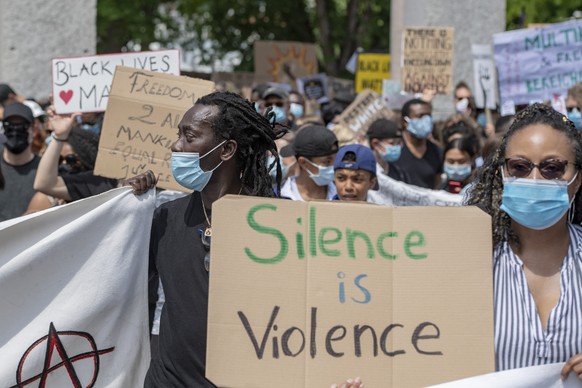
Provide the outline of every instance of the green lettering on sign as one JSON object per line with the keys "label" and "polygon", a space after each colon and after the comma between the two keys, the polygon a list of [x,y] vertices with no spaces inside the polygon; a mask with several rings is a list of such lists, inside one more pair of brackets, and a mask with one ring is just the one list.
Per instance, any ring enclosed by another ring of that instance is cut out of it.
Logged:
{"label": "green lettering on sign", "polygon": [[288,242],[283,233],[277,229],[261,225],[255,220],[255,213],[261,210],[269,210],[276,211],[277,207],[270,204],[262,204],[254,206],[250,209],[247,215],[247,223],[251,229],[263,234],[271,235],[278,239],[280,247],[279,251],[275,256],[268,258],[263,258],[256,255],[246,246],[244,250],[248,257],[253,261],[260,264],[274,264],[284,260],[288,252]]}

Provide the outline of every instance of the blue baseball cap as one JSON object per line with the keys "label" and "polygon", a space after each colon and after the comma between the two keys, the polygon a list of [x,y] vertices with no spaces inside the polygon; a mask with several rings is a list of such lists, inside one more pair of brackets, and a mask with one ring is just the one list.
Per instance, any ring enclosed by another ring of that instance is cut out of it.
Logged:
{"label": "blue baseball cap", "polygon": [[334,164],[334,170],[340,169],[361,170],[369,171],[374,177],[376,174],[376,159],[371,149],[361,144],[350,144],[340,148],[336,156]]}

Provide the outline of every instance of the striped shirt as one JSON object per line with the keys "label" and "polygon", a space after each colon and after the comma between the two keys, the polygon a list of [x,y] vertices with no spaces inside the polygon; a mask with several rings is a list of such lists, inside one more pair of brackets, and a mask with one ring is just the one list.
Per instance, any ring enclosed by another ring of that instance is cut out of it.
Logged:
{"label": "striped shirt", "polygon": [[521,259],[514,254],[507,242],[501,244],[494,250],[494,316],[496,367],[497,371],[566,361],[571,357],[582,352],[582,226],[569,225],[570,245],[560,271],[560,296],[558,302],[549,315],[545,332],[542,326],[533,297],[529,291]]}

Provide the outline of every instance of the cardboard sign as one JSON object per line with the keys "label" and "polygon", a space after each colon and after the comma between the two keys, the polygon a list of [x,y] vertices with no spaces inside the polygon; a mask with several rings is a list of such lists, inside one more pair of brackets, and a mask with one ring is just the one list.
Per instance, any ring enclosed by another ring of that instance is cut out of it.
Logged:
{"label": "cardboard sign", "polygon": [[158,177],[158,187],[183,191],[187,190],[174,181],[171,169],[171,145],[177,138],[177,127],[184,113],[193,106],[197,99],[213,91],[214,87],[213,82],[117,66],[114,78],[100,139],[94,174],[112,178],[125,179],[142,173],[149,169],[155,172]]}
{"label": "cardboard sign", "polygon": [[390,78],[390,54],[366,53],[358,53],[357,64],[355,79],[355,92],[358,93],[366,89],[370,89],[379,94],[382,94],[382,81]]}
{"label": "cardboard sign", "polygon": [[212,73],[211,80],[216,83],[219,82],[232,82],[236,88],[240,90],[245,87],[252,87],[258,84],[265,83],[271,80],[266,76],[258,76],[253,72],[245,72],[242,71],[238,72],[218,72]]}
{"label": "cardboard sign", "polygon": [[54,105],[57,113],[62,114],[80,112],[104,111],[106,107],[116,66],[123,66],[146,70],[178,75],[180,74],[179,50],[165,50],[161,51],[126,53],[66,58],[56,58],[52,60],[52,72]]}
{"label": "cardboard sign", "polygon": [[267,76],[269,81],[289,84],[295,87],[297,79],[307,76],[317,74],[318,68],[316,54],[316,45],[312,44],[296,42],[268,41],[258,41],[254,43],[254,55],[255,73],[259,76]]}
{"label": "cardboard sign", "polygon": [[496,109],[498,100],[497,95],[497,78],[492,49],[489,44],[482,45],[474,44],[472,46],[474,77],[474,93],[476,106],[479,108],[483,108]]}
{"label": "cardboard sign", "polygon": [[299,92],[308,98],[306,99],[315,100],[321,103],[329,102],[328,94],[327,77],[325,73],[321,73],[313,76],[304,77],[297,80],[297,87]]}
{"label": "cardboard sign", "polygon": [[[422,387],[494,371],[491,247],[491,220],[485,213],[475,207],[413,207],[399,208],[335,201],[307,202],[228,196],[213,205],[213,236],[211,252],[206,376],[219,387],[328,387],[349,377],[360,376],[368,387]],[[451,245],[450,236],[455,236],[455,243]]]}
{"label": "cardboard sign", "polygon": [[454,35],[454,27],[421,27],[404,29],[402,37],[402,90],[411,93],[421,93],[426,89],[434,89],[439,94],[452,94],[452,86]]}
{"label": "cardboard sign", "polygon": [[393,114],[390,110],[386,108],[381,97],[371,90],[366,90],[360,93],[359,93],[355,100],[343,111],[339,119],[339,124],[340,124],[350,129],[357,134],[365,134],[370,124],[380,118],[392,119]]}
{"label": "cardboard sign", "polygon": [[554,94],[566,94],[567,90],[575,84],[582,81],[582,39],[579,39],[579,34],[582,29],[582,20],[575,20],[562,23],[553,24],[543,28],[524,29],[494,34],[493,39],[496,65],[498,70],[500,99],[502,104],[511,99],[517,105],[526,104],[534,100],[550,101]]}
{"label": "cardboard sign", "polygon": [[354,80],[348,80],[329,76],[327,77],[328,87],[328,95],[330,99],[331,99],[338,95],[354,95]]}

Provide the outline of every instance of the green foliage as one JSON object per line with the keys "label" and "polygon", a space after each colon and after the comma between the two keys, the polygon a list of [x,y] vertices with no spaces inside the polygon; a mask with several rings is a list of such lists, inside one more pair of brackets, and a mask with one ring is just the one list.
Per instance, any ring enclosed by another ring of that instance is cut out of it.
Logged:
{"label": "green foliage", "polygon": [[[179,43],[184,49],[197,49],[201,51],[201,63],[211,64],[217,59],[235,51],[243,57],[236,70],[253,70],[253,43],[257,40],[272,40],[314,42],[320,46],[319,55],[322,68],[333,74],[339,73],[357,47],[362,47],[366,50],[389,50],[389,0],[177,0],[171,1],[149,0],[98,0],[97,11],[98,53],[104,53],[131,50],[137,43],[145,50],[150,43],[157,41],[163,45],[173,42]],[[319,28],[323,17],[329,27],[329,39],[322,39]],[[318,15],[315,8],[319,4],[325,6],[325,12]]]}
{"label": "green foliage", "polygon": [[185,46],[196,47],[202,51],[203,63],[211,64],[215,58],[220,58],[230,52],[239,52],[243,55],[239,70],[251,70],[253,61],[252,45],[254,41],[262,39],[279,40],[293,40],[303,42],[314,42],[313,30],[303,1],[296,1],[266,0],[262,1],[242,0],[184,0],[179,3],[178,9],[187,22],[188,29],[193,33],[189,41],[185,42]]}
{"label": "green foliage", "polygon": [[528,24],[549,23],[554,23],[568,20],[576,10],[582,11],[582,3],[578,0],[507,0],[507,29],[527,28]]}

